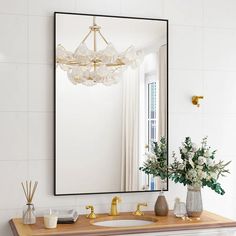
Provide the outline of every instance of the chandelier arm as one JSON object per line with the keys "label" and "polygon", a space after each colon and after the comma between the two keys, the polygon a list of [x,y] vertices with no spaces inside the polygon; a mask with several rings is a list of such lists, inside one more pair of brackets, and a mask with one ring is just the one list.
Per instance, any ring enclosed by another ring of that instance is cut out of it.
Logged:
{"label": "chandelier arm", "polygon": [[96,18],[97,17],[93,16],[93,26],[97,25],[96,24]]}
{"label": "chandelier arm", "polygon": [[98,31],[99,33],[102,38],[107,45],[108,45],[108,42],[100,31],[99,29]]}
{"label": "chandelier arm", "polygon": [[97,44],[96,35],[96,31],[93,31],[94,38],[93,39],[94,52],[98,51],[97,50]]}
{"label": "chandelier arm", "polygon": [[[96,37],[97,39],[96,34],[96,30],[93,31],[94,39],[93,37],[93,42],[94,46],[93,44],[94,48],[94,52],[98,51],[97,50],[97,44]],[[95,73],[97,68],[96,65],[96,64],[97,63],[93,62],[93,69]],[[95,23],[95,16],[94,18],[94,25]]]}
{"label": "chandelier arm", "polygon": [[90,34],[91,34],[92,30],[91,29],[87,35],[86,35],[82,41],[83,44],[85,41],[86,41]]}
{"label": "chandelier arm", "polygon": [[119,67],[115,67],[117,68],[113,68],[112,73],[114,73],[121,68]]}

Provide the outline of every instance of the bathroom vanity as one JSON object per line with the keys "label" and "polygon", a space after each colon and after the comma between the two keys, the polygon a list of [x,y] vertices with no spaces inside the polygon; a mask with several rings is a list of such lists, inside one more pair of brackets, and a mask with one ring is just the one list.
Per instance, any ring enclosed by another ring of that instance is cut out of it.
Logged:
{"label": "bathroom vanity", "polygon": [[[133,216],[132,213],[122,213],[118,216],[113,217],[106,214],[98,214],[96,219],[93,220],[87,219],[85,215],[81,215],[75,224],[61,224],[55,229],[48,230],[44,228],[43,218],[37,218],[37,223],[34,225],[23,225],[20,219],[13,219],[9,222],[14,236],[31,236],[35,235],[40,236],[55,235],[53,236],[74,235],[82,236],[91,235],[140,235],[138,236],[147,235],[166,235],[188,235],[221,236],[236,235],[236,222],[212,213],[204,211],[200,219],[185,220],[175,217],[172,211],[170,211],[168,216],[162,217],[155,216],[153,212],[145,212],[145,216]],[[115,222],[139,222],[143,221],[149,224],[144,225],[128,226],[123,225],[122,227]],[[105,223],[109,221],[109,224]],[[108,225],[106,226],[100,226],[102,225]]]}

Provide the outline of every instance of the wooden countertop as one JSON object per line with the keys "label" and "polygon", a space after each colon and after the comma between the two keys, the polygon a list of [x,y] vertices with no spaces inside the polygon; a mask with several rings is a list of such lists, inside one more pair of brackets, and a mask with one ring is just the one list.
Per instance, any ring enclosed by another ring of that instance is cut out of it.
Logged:
{"label": "wooden countertop", "polygon": [[168,216],[165,217],[155,216],[153,212],[145,212],[145,216],[153,219],[154,222],[150,225],[134,227],[123,227],[121,228],[96,226],[91,224],[96,221],[100,221],[112,219],[142,219],[142,217],[136,217],[132,216],[132,213],[121,213],[120,216],[110,217],[106,214],[97,214],[97,219],[93,220],[87,219],[85,215],[81,215],[75,224],[58,224],[58,227],[55,229],[45,229],[44,226],[42,217],[37,218],[36,224],[32,225],[23,225],[21,219],[13,219],[9,221],[14,236],[43,236],[52,235],[56,236],[71,235],[83,236],[88,235],[92,236],[97,235],[114,235],[142,233],[161,232],[173,231],[186,230],[203,229],[236,227],[236,222],[212,213],[205,211],[203,212],[200,220],[193,219],[192,221],[187,220],[183,220],[174,216],[172,211],[170,211]]}

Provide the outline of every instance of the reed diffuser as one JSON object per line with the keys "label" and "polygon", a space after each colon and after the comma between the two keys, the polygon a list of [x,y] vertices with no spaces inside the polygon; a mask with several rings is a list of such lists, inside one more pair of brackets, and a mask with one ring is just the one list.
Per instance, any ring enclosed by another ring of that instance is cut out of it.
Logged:
{"label": "reed diffuser", "polygon": [[33,181],[26,181],[25,186],[23,182],[21,183],[26,199],[27,202],[26,205],[23,210],[23,216],[22,221],[23,219],[23,224],[35,224],[36,222],[36,218],[34,205],[32,202],[34,195],[38,184],[37,180],[33,185],[32,182]]}

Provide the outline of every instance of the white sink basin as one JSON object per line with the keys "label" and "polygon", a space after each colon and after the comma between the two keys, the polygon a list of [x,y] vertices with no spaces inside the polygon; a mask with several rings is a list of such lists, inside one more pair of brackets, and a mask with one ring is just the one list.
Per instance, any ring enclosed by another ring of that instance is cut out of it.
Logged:
{"label": "white sink basin", "polygon": [[107,220],[94,222],[93,225],[107,227],[131,227],[140,226],[149,225],[155,223],[153,220],[131,219],[118,219],[116,220]]}

